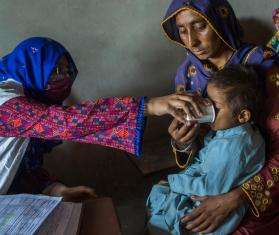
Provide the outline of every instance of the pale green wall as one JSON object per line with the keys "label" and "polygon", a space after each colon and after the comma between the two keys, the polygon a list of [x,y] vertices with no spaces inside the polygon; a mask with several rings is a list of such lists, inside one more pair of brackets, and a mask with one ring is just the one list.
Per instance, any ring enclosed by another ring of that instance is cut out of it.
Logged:
{"label": "pale green wall", "polygon": [[[120,95],[162,94],[172,90],[172,78],[178,65],[183,57],[183,50],[169,42],[164,36],[160,27],[160,21],[170,0],[35,0],[0,0],[0,55],[7,53],[22,39],[35,35],[40,35],[55,38],[66,46],[72,54],[78,66],[80,73],[73,90],[73,98],[77,99],[103,96]],[[279,5],[277,0],[231,0],[238,16],[246,20],[256,19],[267,28],[271,28],[271,9]],[[262,28],[257,27],[252,33],[256,35]]]}

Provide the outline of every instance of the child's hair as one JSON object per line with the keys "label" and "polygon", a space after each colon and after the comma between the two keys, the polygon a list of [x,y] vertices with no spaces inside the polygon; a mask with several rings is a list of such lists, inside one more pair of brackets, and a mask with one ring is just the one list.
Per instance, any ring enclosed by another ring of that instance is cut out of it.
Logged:
{"label": "child's hair", "polygon": [[211,78],[208,83],[213,85],[217,88],[224,90],[224,93],[231,109],[234,117],[235,117],[244,109],[248,109],[251,113],[251,121],[256,121],[258,115],[262,107],[261,103],[263,99],[263,88],[257,75],[255,71],[252,66],[235,65],[231,65],[219,71],[215,72]]}

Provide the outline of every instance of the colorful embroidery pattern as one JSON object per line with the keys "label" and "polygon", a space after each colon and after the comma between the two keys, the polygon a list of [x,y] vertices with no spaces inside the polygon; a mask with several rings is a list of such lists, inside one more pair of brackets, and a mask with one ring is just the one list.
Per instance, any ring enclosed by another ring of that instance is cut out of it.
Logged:
{"label": "colorful embroidery pattern", "polygon": [[253,204],[254,208],[253,209],[255,210],[252,210],[255,215],[255,216],[259,217],[260,213],[259,211],[261,211],[261,212],[266,210],[266,205],[271,203],[270,192],[266,190],[264,192],[264,185],[261,178],[257,175],[251,180],[244,184],[242,188],[249,198]]}
{"label": "colorful embroidery pattern", "polygon": [[264,180],[261,175],[257,175],[253,177],[254,178],[250,180],[242,185],[242,189],[253,204],[252,212],[253,212],[255,216],[259,217],[261,213],[262,213],[267,210],[268,206],[272,205],[272,201],[271,190],[274,186],[279,180],[279,168],[275,167],[273,167],[269,170],[271,170],[271,178]]}
{"label": "colorful embroidery pattern", "polygon": [[276,52],[271,49],[267,47],[267,48],[264,49],[263,56],[264,59],[269,59],[273,57],[273,55],[274,57],[276,53],[274,53]]}
{"label": "colorful embroidery pattern", "polygon": [[205,71],[209,72],[213,72],[214,70],[213,66],[209,63],[204,63],[204,67]]}
{"label": "colorful embroidery pattern", "polygon": [[276,73],[272,73],[269,77],[270,81],[276,86],[274,87],[279,87],[279,72],[274,72]]}
{"label": "colorful embroidery pattern", "polygon": [[143,113],[144,108],[144,98],[133,98],[129,97],[100,99],[95,101],[87,101],[70,107],[52,106],[48,106],[23,97],[20,97],[9,100],[0,107],[0,136],[11,137],[32,137],[45,139],[77,141],[78,142],[98,144],[120,149],[138,155],[140,154],[140,145],[143,132],[144,122],[145,121]]}
{"label": "colorful embroidery pattern", "polygon": [[188,77],[194,77],[196,74],[197,73],[196,68],[194,65],[190,65],[192,66],[189,66],[188,71]]}

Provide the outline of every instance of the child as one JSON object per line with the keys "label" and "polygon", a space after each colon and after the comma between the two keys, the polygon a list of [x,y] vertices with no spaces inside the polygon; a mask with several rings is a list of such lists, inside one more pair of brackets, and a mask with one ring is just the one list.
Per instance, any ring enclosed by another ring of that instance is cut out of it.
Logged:
{"label": "child", "polygon": [[[207,90],[208,96],[212,101],[216,110],[216,119],[211,125],[211,131],[205,136],[203,148],[199,151],[191,165],[185,170],[177,174],[169,175],[167,183],[155,185],[152,190],[147,201],[148,217],[148,230],[150,234],[194,234],[187,231],[183,231],[180,221],[183,216],[189,213],[198,203],[191,201],[191,195],[197,195],[202,196],[223,194],[240,185],[257,173],[263,167],[265,159],[265,146],[264,141],[258,130],[251,124],[259,110],[261,97],[259,87],[257,83],[257,77],[252,69],[239,65],[232,65],[220,71],[216,72],[208,83]],[[235,230],[245,214],[247,208],[242,206],[229,216],[229,217],[213,234],[228,234]]]}

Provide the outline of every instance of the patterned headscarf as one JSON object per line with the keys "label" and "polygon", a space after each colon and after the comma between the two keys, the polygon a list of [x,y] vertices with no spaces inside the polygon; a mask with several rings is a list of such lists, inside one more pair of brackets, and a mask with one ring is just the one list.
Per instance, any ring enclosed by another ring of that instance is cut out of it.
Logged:
{"label": "patterned headscarf", "polygon": [[[49,102],[49,98],[56,101],[55,103],[61,103],[69,94],[70,88],[72,85],[73,81],[64,80],[55,82],[50,81],[51,74],[55,69],[61,57],[66,56],[72,71],[73,71],[73,78],[75,78],[78,72],[72,58],[67,50],[59,43],[49,38],[33,37],[23,41],[9,54],[0,59],[0,83],[8,79],[12,79],[18,82],[23,86],[26,96],[34,98],[47,103]],[[44,153],[51,151],[52,148],[61,143],[61,141],[53,141],[31,138],[30,142],[21,163],[20,168],[14,180],[16,184],[22,176],[22,173],[33,169],[37,169],[42,166]],[[46,98],[46,93],[51,93],[51,97]],[[46,185],[42,185],[44,188]]]}
{"label": "patterned headscarf", "polygon": [[1,58],[0,63],[0,82],[4,81],[8,79],[12,79],[22,84],[23,87],[26,93],[26,95],[35,96],[34,94],[39,94],[43,95],[49,81],[50,77],[58,62],[60,58],[64,55],[66,56],[75,73],[75,77],[77,74],[77,69],[74,63],[72,58],[67,50],[59,43],[53,40],[48,38],[37,37],[33,37],[23,41],[9,54]]}
{"label": "patterned headscarf", "polygon": [[176,25],[175,18],[176,14],[185,9],[189,9],[196,13],[205,19],[210,26],[214,30],[224,43],[234,50],[237,50],[241,45],[241,39],[243,35],[242,29],[235,15],[233,10],[228,1],[224,0],[173,0],[168,9],[162,23],[162,26],[167,36],[172,40],[178,43],[182,46],[185,47],[183,43],[180,38],[178,29]]}

